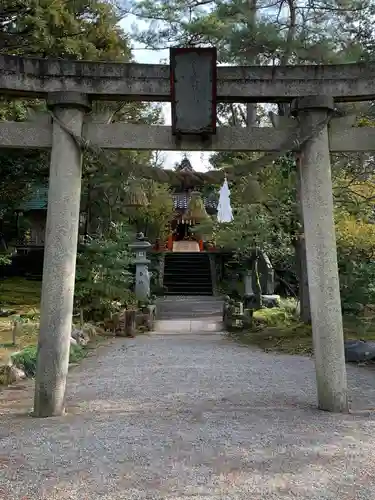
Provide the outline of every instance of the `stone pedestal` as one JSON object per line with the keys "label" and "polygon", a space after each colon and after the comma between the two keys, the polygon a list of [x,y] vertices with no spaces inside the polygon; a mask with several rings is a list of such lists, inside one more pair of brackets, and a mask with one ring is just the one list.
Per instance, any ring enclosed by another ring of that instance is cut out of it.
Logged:
{"label": "stone pedestal", "polygon": [[[320,132],[302,147],[300,159],[300,176],[301,200],[304,224],[307,259],[307,266],[310,301],[319,408],[327,411],[348,412],[347,385],[342,318],[333,211],[333,201],[329,147],[327,125]],[[300,123],[302,136],[309,133],[311,129],[322,123],[333,108],[333,100],[324,96],[298,99],[294,105],[294,111]]]}
{"label": "stone pedestal", "polygon": [[[82,153],[72,137],[54,120],[53,129],[48,198],[48,206],[45,243],[40,327],[35,388],[34,415],[40,417],[63,415],[66,381],[68,370],[73,308],[81,187]],[[49,95],[48,105],[58,119],[79,137],[81,133],[85,112],[90,107],[85,95],[73,92],[58,92]]]}

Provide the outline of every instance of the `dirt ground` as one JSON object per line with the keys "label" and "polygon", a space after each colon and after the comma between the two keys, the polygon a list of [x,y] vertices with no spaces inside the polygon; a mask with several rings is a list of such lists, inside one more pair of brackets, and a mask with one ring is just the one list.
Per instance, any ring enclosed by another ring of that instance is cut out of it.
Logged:
{"label": "dirt ground", "polygon": [[[61,418],[35,419],[25,414],[32,406],[32,381],[0,392],[0,498],[12,500],[110,499],[203,500],[281,499],[348,500],[373,499],[375,495],[374,427],[375,419],[371,412],[348,415],[336,415],[317,411],[314,366],[311,358],[265,353],[256,349],[238,345],[221,334],[161,335],[140,336],[135,339],[115,339],[100,347],[69,373],[67,415]],[[356,409],[375,407],[375,379],[373,370],[348,366],[351,406]]]}

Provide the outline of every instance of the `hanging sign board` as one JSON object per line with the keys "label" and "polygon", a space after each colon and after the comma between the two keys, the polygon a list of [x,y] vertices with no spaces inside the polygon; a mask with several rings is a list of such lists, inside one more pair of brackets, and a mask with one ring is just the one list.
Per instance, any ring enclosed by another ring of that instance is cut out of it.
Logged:
{"label": "hanging sign board", "polygon": [[172,111],[172,134],[177,135],[199,135],[204,136],[216,134],[216,67],[217,57],[216,48],[170,48],[171,103]]}

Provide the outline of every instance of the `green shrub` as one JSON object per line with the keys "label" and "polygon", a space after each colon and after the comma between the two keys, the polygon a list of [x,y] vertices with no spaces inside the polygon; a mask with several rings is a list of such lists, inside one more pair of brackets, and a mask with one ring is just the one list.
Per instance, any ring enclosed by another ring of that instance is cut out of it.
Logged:
{"label": "green shrub", "polygon": [[[15,353],[10,357],[15,366],[22,369],[25,373],[27,377],[34,377],[36,372],[37,352],[37,346],[34,345],[26,347],[17,353]],[[84,347],[77,345],[70,345],[70,350],[69,363],[75,363],[82,359],[87,355],[87,351]]]}
{"label": "green shrub", "polygon": [[75,295],[75,307],[78,312],[83,311],[84,319],[90,321],[100,321],[126,306],[135,302],[135,298],[131,288],[134,278],[129,269],[133,260],[129,247],[129,243],[134,240],[134,236],[125,224],[113,224],[111,232],[106,235],[88,239],[78,255],[77,264]]}
{"label": "green shrub", "polygon": [[295,316],[298,314],[298,302],[296,299],[292,298],[282,298],[280,301],[280,308],[287,312],[287,313],[292,315]]}
{"label": "green shrub", "polygon": [[255,327],[286,327],[296,323],[296,317],[294,311],[289,310],[282,307],[278,307],[274,308],[265,308],[254,312]]}
{"label": "green shrub", "polygon": [[342,308],[344,313],[357,314],[363,310],[367,306],[375,304],[375,261],[371,260],[359,260],[354,261],[349,259],[340,259],[340,281]]}
{"label": "green shrub", "polygon": [[22,369],[25,373],[27,377],[32,377],[36,374],[37,346],[29,346],[16,353],[15,353],[10,357],[15,366]]}
{"label": "green shrub", "polygon": [[87,349],[79,345],[71,344],[70,349],[70,353],[69,362],[71,363],[75,363],[83,359],[87,354]]}

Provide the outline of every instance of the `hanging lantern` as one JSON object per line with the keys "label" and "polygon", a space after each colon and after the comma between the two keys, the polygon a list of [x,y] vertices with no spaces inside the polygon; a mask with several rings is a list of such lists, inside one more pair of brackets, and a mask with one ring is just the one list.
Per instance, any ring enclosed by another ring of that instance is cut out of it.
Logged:
{"label": "hanging lantern", "polygon": [[196,191],[191,193],[191,198],[189,202],[187,210],[184,215],[184,219],[187,219],[193,223],[202,221],[210,219],[210,217],[207,213],[200,192]]}
{"label": "hanging lantern", "polygon": [[149,204],[146,194],[139,181],[134,179],[130,179],[125,187],[124,198],[124,206],[128,208],[138,208],[146,206]]}

